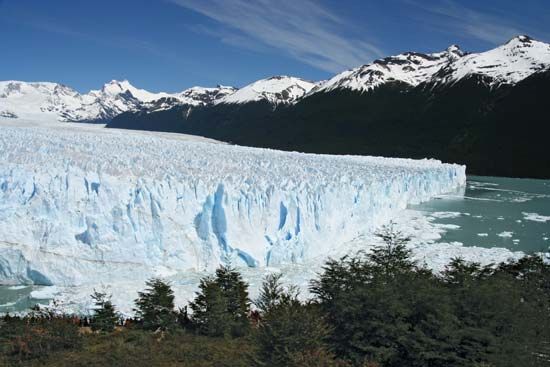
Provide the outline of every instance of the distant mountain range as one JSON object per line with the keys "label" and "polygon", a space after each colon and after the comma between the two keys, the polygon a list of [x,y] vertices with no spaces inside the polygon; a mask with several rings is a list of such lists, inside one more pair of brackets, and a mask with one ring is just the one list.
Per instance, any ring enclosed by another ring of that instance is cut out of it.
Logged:
{"label": "distant mountain range", "polygon": [[108,123],[115,117],[125,112],[134,112],[144,110],[152,110],[156,111],[173,107],[177,105],[196,106],[208,105],[218,99],[234,93],[236,89],[232,87],[219,86],[215,88],[194,87],[175,94],[163,93],[152,93],[145,90],[136,88],[127,81],[118,81],[114,80],[104,85],[101,90],[93,90],[86,94],[81,94],[67,86],[61,84],[46,82],[40,82],[30,83],[18,81],[8,81],[0,82],[0,117],[68,122]]}
{"label": "distant mountain range", "polygon": [[519,36],[496,48],[482,53],[466,53],[454,45],[439,53],[428,54],[409,52],[381,59],[337,75],[329,80],[315,83],[292,77],[282,76],[260,80],[238,90],[230,87],[205,88],[195,87],[177,94],[153,93],[135,88],[127,82],[111,82],[100,90],[81,95],[66,86],[50,83],[0,82],[0,117],[11,118],[55,119],[59,121],[105,122],[109,127],[176,132],[201,135],[238,144],[321,153],[381,155],[418,158],[429,157],[466,164],[470,173],[522,177],[550,178],[550,156],[546,148],[550,135],[550,113],[546,104],[550,101],[550,45],[524,36]]}

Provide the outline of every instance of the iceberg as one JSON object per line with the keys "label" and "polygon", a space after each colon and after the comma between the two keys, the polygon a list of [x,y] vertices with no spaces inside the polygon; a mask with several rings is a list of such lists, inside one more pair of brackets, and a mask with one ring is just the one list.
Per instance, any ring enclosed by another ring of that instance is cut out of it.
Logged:
{"label": "iceberg", "polygon": [[0,284],[29,284],[68,287],[115,282],[129,282],[155,275],[212,270],[221,264],[229,264],[246,269],[276,267],[287,264],[300,264],[319,258],[389,221],[409,205],[426,201],[438,195],[456,191],[466,184],[465,167],[429,159],[418,160],[357,156],[318,155],[236,146],[202,138],[175,134],[117,130],[71,124],[25,124],[20,121],[16,124],[0,123]]}

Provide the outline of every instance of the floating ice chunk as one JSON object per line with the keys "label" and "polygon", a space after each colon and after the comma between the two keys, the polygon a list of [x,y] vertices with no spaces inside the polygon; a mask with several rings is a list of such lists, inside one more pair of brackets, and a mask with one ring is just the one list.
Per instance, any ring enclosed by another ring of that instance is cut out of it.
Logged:
{"label": "floating ice chunk", "polygon": [[58,287],[54,286],[47,286],[39,289],[33,290],[30,294],[32,298],[39,299],[51,299],[55,298],[56,295],[60,293]]}
{"label": "floating ice chunk", "polygon": [[440,219],[445,219],[456,218],[460,217],[463,213],[457,212],[452,212],[446,211],[448,212],[436,212],[430,213],[430,216]]}
{"label": "floating ice chunk", "polygon": [[27,288],[29,286],[23,285],[19,285],[15,286],[12,286],[7,289],[11,290],[19,290]]}
{"label": "floating ice chunk", "polygon": [[528,202],[529,201],[533,199],[529,197],[519,197],[511,199],[511,202],[520,203]]}
{"label": "floating ice chunk", "polygon": [[459,225],[451,224],[442,224],[438,223],[434,225],[436,226],[443,229],[450,230],[457,230],[461,228]]}
{"label": "floating ice chunk", "polygon": [[506,231],[504,231],[496,235],[503,238],[511,238],[513,236],[514,232]]}
{"label": "floating ice chunk", "polygon": [[526,220],[538,222],[542,222],[544,223],[550,221],[550,216],[541,215],[537,213],[531,213],[523,212],[524,218]]}

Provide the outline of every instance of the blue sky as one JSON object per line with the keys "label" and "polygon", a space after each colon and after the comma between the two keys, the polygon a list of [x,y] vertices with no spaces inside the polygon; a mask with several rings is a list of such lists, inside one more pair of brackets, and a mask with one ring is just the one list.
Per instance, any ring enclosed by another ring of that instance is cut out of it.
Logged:
{"label": "blue sky", "polygon": [[293,75],[312,80],[321,80],[346,69],[366,63],[380,57],[407,51],[436,52],[456,42],[466,51],[482,51],[503,43],[514,35],[525,34],[550,43],[550,1],[543,0],[271,0],[0,0],[0,80],[55,81],[69,85],[81,91],[97,88],[111,79],[128,79],[136,86],[155,91],[179,91],[195,85],[212,86],[219,84],[241,86],[258,79],[274,75]]}

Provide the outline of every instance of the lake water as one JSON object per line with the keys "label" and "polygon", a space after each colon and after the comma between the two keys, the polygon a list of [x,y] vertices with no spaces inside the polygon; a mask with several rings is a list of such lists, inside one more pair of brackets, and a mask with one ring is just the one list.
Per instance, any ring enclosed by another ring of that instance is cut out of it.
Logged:
{"label": "lake water", "polygon": [[0,313],[12,312],[16,311],[27,310],[36,305],[37,304],[48,304],[48,300],[44,299],[38,299],[31,297],[31,292],[42,288],[44,287],[32,286],[0,286]]}
{"label": "lake water", "polygon": [[411,207],[436,218],[434,222],[457,225],[459,228],[447,231],[443,236],[441,242],[461,242],[465,246],[494,247],[503,247],[514,251],[533,252],[548,252],[550,247],[550,181],[546,180],[520,179],[470,176],[468,180],[464,195],[445,195],[429,202]]}
{"label": "lake water", "polygon": [[[534,252],[549,252],[550,246],[550,180],[537,180],[470,176],[464,193],[444,195],[423,204],[412,206],[411,209],[421,212],[436,223],[451,225],[438,242],[461,242],[463,246],[492,247],[503,247],[513,251]],[[46,299],[31,298],[31,292],[44,288],[43,294],[48,294],[47,289],[42,287],[5,286],[0,288],[0,313],[25,310],[38,303],[47,303]]]}

